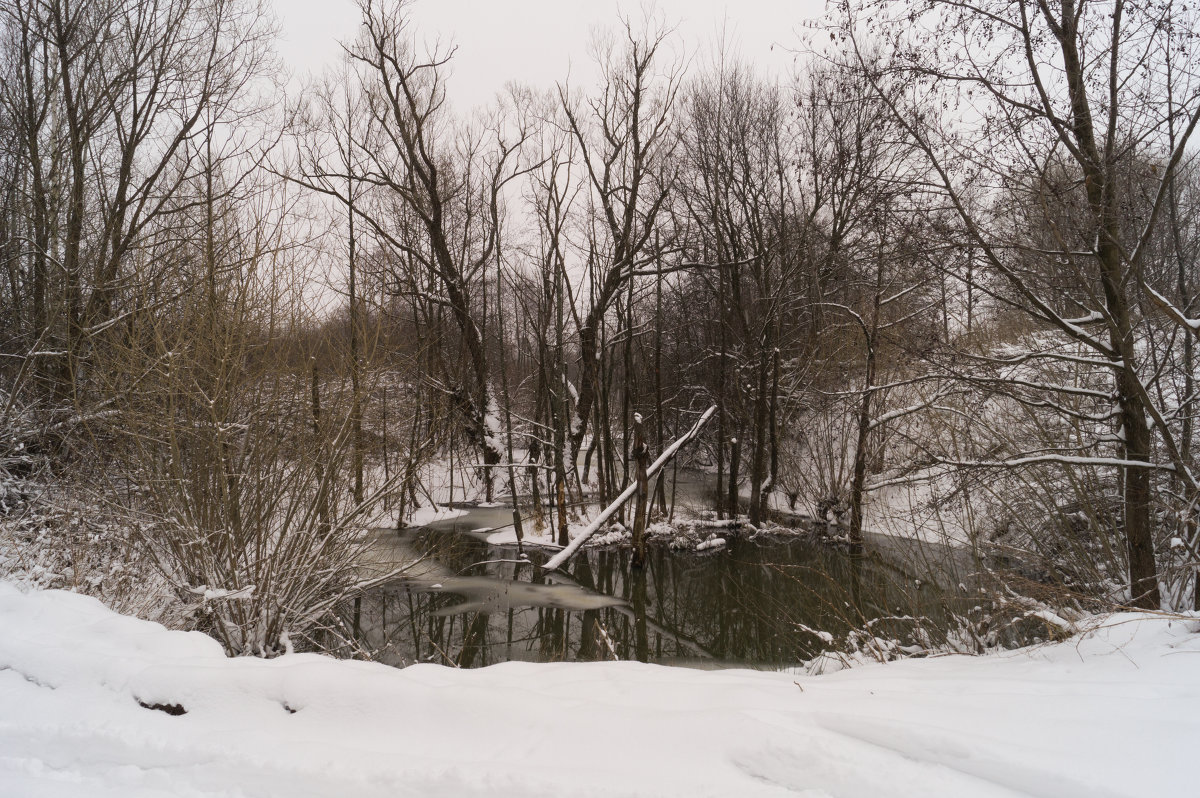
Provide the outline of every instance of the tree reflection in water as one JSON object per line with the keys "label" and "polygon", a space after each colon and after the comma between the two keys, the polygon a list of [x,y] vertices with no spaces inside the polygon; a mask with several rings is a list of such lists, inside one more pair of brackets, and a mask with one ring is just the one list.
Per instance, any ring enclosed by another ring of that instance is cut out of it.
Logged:
{"label": "tree reflection in water", "polygon": [[733,541],[727,549],[701,555],[651,548],[644,570],[631,569],[629,550],[584,550],[570,564],[568,574],[538,574],[531,565],[516,565],[516,549],[493,547],[470,535],[422,530],[393,533],[408,537],[405,543],[437,566],[419,578],[398,580],[375,591],[362,601],[359,632],[361,646],[382,662],[398,665],[427,661],[472,668],[512,660],[551,662],[619,659],[701,666],[777,667],[796,664],[830,647],[816,632],[826,632],[839,639],[870,622],[872,634],[904,641],[946,627],[951,617],[948,609],[964,599],[944,593],[928,580],[921,582],[872,555],[856,555],[800,539],[763,543]]}

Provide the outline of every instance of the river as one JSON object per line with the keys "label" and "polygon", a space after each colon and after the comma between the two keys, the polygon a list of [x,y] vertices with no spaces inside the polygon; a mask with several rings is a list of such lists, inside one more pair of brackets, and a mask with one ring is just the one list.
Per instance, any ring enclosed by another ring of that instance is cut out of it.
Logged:
{"label": "river", "polygon": [[[542,574],[534,565],[548,559],[547,551],[528,549],[529,562],[522,562],[515,547],[488,545],[485,531],[506,524],[512,515],[508,507],[463,506],[466,514],[415,529],[374,531],[374,550],[381,564],[417,561],[403,576],[375,590],[363,600],[357,615],[359,642],[378,660],[399,666],[426,661],[472,668],[512,660],[550,662],[619,659],[703,667],[786,668],[829,648],[874,647],[871,636],[915,647],[940,638],[968,603],[959,586],[969,582],[970,560],[963,551],[872,536],[863,555],[804,536],[731,537],[726,547],[697,554],[652,545],[645,569],[631,569],[628,548],[584,548],[561,573]],[[870,637],[854,631],[870,628]]]}

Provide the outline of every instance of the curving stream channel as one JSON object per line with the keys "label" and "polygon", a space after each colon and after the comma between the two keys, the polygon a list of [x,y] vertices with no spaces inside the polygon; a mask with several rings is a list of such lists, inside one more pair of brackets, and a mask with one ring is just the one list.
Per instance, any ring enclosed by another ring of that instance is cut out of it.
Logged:
{"label": "curving stream channel", "polygon": [[[801,537],[732,539],[725,548],[699,553],[651,547],[645,569],[632,569],[627,548],[583,549],[562,573],[542,574],[528,563],[519,562],[516,547],[488,545],[485,531],[509,522],[509,508],[459,505],[467,514],[420,528],[374,531],[373,547],[380,564],[420,561],[403,576],[375,590],[363,600],[357,616],[359,638],[378,660],[398,666],[427,661],[472,668],[512,660],[551,662],[626,659],[701,667],[778,667],[792,665],[847,642],[846,635],[868,623],[873,634],[910,643],[928,642],[951,624],[951,608],[963,609],[965,599],[960,590],[971,565],[957,550],[910,546],[892,539],[871,539],[863,556]],[[545,562],[551,552],[526,549],[532,563]]]}

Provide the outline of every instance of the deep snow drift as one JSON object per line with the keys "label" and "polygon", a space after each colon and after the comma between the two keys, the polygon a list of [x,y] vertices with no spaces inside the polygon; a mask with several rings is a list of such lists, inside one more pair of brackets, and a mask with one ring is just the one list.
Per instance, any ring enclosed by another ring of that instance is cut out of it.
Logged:
{"label": "deep snow drift", "polygon": [[[481,795],[813,796],[1188,796],[1200,794],[1194,754],[1200,737],[1200,621],[1124,615],[1066,643],[977,658],[957,656],[870,666],[819,677],[745,671],[704,672],[631,663],[541,665],[513,663],[464,672],[427,664],[401,670],[313,655],[291,655],[270,661],[226,658],[213,639],[114,614],[92,598],[61,591],[24,592],[0,582],[0,796],[458,796]],[[182,707],[187,714],[171,715],[153,705]]]}

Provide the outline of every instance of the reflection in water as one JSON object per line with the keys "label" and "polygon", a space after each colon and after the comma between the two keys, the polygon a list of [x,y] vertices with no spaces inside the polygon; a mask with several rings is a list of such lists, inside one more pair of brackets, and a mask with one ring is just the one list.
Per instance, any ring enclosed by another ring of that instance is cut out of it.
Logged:
{"label": "reflection in water", "polygon": [[[727,549],[698,555],[651,548],[644,570],[630,569],[629,550],[585,549],[571,562],[568,573],[539,575],[531,565],[518,563],[515,547],[489,547],[479,536],[427,529],[384,533],[396,551],[424,556],[422,573],[384,585],[363,600],[358,625],[361,644],[382,661],[399,666],[425,660],[471,668],[509,660],[578,661],[618,659],[703,666],[775,667],[795,664],[828,648],[818,631],[839,638],[871,621],[875,635],[912,640],[915,627],[944,628],[947,623],[946,596],[930,582],[920,583],[874,556],[857,556],[800,539],[761,543],[734,540]],[[546,556],[534,550],[529,556],[541,562]]]}

